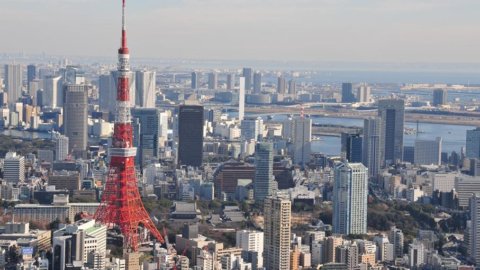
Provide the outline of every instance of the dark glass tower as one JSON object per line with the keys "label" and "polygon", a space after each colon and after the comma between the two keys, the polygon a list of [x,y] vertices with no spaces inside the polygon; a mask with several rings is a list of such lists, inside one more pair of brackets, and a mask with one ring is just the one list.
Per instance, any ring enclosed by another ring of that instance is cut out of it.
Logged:
{"label": "dark glass tower", "polygon": [[179,107],[178,126],[178,134],[179,138],[178,143],[178,164],[196,167],[200,167],[202,163],[203,151],[203,123],[204,111],[203,106],[195,105],[182,105]]}
{"label": "dark glass tower", "polygon": [[342,83],[342,103],[352,103],[356,101],[355,97],[353,93],[353,88],[352,83]]}

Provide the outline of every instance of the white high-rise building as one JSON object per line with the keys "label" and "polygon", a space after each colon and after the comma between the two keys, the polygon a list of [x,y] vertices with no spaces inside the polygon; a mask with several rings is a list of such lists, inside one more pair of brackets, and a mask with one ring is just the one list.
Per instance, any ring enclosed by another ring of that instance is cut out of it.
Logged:
{"label": "white high-rise building", "polygon": [[63,161],[67,159],[69,152],[68,148],[69,144],[69,138],[63,135],[58,134],[55,140],[55,160],[58,161]]}
{"label": "white high-rise building", "polygon": [[244,118],[245,102],[245,79],[244,77],[240,77],[239,82],[239,99],[238,97],[239,102],[238,115],[239,122],[242,122]]}
{"label": "white high-rise building", "polygon": [[7,182],[16,184],[20,182],[24,182],[25,180],[25,160],[23,156],[21,156],[14,152],[8,152],[5,157],[3,171],[4,169],[4,178]]}
{"label": "white high-rise building", "polygon": [[137,71],[135,80],[136,84],[136,94],[135,105],[140,107],[147,108],[155,108],[156,96],[156,71],[148,71],[144,70],[142,71]]}
{"label": "white high-rise building", "polygon": [[480,264],[480,194],[475,194],[470,200],[470,216],[471,220],[469,225],[470,225],[468,233],[468,246],[469,256],[477,265]]}
{"label": "white high-rise building", "polygon": [[22,87],[23,79],[21,65],[15,64],[9,64],[5,65],[4,74],[5,82],[4,80],[6,90],[8,97],[9,104],[13,104],[17,102],[22,93]]}
{"label": "white high-rise building", "polygon": [[84,266],[91,266],[92,269],[104,269],[105,265],[107,229],[105,225],[96,224],[94,220],[80,220],[71,225],[67,225],[59,230],[53,232],[53,252],[54,256],[52,262],[52,266],[53,270],[61,270],[66,269],[66,264],[74,261],[78,261]]}
{"label": "white high-rise building", "polygon": [[416,269],[421,266],[425,263],[425,249],[423,243],[419,241],[415,241],[409,245],[408,256],[408,265],[412,268]]}
{"label": "white high-rise building", "polygon": [[336,166],[335,171],[335,177],[333,193],[333,232],[346,235],[351,234],[363,234],[367,233],[367,210],[368,188],[368,170],[362,163],[351,163],[345,162]]}
{"label": "white high-rise building", "polygon": [[263,263],[264,241],[264,232],[257,231],[251,230],[242,230],[236,232],[236,246],[240,248],[245,251],[250,251],[257,252],[258,258],[258,262],[257,267],[263,267]]}
{"label": "white high-rise building", "polygon": [[290,270],[290,249],[291,227],[291,200],[277,196],[275,197],[269,197],[265,199],[264,204],[264,267],[268,270]]}
{"label": "white high-rise building", "polygon": [[58,106],[58,102],[59,92],[62,91],[62,87],[60,85],[60,81],[61,77],[59,76],[47,76],[43,81],[45,98],[43,101],[43,105],[48,107],[55,108]]}
{"label": "white high-rise building", "polygon": [[293,147],[293,157],[294,163],[304,166],[310,162],[311,149],[312,129],[312,121],[310,118],[306,118],[300,117],[293,120],[294,128],[294,133],[292,145]]}
{"label": "white high-rise building", "polygon": [[370,97],[371,89],[368,85],[364,84],[363,84],[359,86],[357,90],[357,101],[360,103],[366,103],[370,102]]}
{"label": "white high-rise building", "polygon": [[442,138],[438,137],[434,140],[424,140],[418,139],[415,141],[414,154],[414,163],[418,165],[441,165],[442,140]]}
{"label": "white high-rise building", "polygon": [[364,119],[364,127],[363,150],[363,155],[362,162],[368,169],[370,178],[377,176],[380,171],[381,164],[383,159],[383,138],[382,134],[383,130],[382,126],[382,122],[380,118],[377,117],[375,118]]}

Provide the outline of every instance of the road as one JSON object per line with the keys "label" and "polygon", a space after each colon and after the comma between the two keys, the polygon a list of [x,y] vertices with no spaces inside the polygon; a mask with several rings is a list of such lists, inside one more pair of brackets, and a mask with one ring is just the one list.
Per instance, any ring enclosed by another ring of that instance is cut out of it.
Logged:
{"label": "road", "polygon": [[[480,126],[480,114],[476,114],[472,113],[471,116],[438,115],[415,113],[411,113],[407,111],[405,114],[405,121],[410,122],[436,123],[456,125]],[[362,111],[341,109],[341,111],[335,111],[316,108],[304,108],[304,114],[315,115],[326,117],[343,118],[347,118],[364,119],[378,115],[376,111]],[[288,106],[265,106],[263,107],[246,107],[245,111],[249,113],[262,114],[300,114],[301,110],[300,108]]]}

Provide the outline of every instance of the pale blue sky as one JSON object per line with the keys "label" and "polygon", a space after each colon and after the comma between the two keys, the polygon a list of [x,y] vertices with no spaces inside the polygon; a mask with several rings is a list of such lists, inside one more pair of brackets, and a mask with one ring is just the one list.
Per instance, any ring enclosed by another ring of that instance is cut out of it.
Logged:
{"label": "pale blue sky", "polygon": [[[127,0],[129,41],[133,56],[142,57],[200,59],[350,61],[400,62],[467,62],[480,63],[480,0]],[[120,17],[120,0],[0,0],[0,52],[19,52],[70,55],[114,56],[119,43]]]}

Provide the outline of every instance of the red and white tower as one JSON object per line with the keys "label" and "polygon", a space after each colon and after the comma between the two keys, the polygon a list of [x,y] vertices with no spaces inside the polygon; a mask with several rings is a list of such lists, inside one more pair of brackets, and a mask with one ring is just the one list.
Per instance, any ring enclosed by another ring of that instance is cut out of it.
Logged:
{"label": "red and white tower", "polygon": [[130,71],[129,56],[129,50],[127,46],[125,10],[125,0],[122,0],[122,34],[121,47],[118,51],[118,75],[116,117],[111,148],[109,149],[110,159],[110,171],[105,186],[102,198],[101,203],[94,216],[97,221],[109,225],[115,225],[119,227],[124,237],[124,248],[131,250],[136,251],[139,245],[139,226],[142,226],[150,232],[156,239],[162,243],[165,241],[153,223],[144,207],[138,190],[135,166],[136,149],[133,145],[133,129],[131,123],[131,111],[129,81],[128,75]]}

